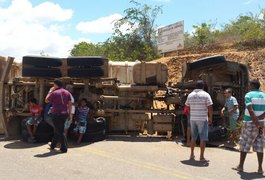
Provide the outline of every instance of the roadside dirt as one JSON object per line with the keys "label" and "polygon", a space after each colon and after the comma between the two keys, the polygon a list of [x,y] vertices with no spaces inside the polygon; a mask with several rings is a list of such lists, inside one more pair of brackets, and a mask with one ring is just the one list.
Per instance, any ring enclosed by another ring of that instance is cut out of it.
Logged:
{"label": "roadside dirt", "polygon": [[223,55],[228,61],[232,61],[239,62],[248,66],[250,79],[258,79],[261,83],[261,88],[264,92],[265,90],[265,60],[264,62],[265,56],[265,48],[256,50],[239,51],[235,49],[229,49],[226,45],[226,48],[219,48],[214,50],[210,49],[207,53],[205,49],[196,51],[190,52],[186,50],[181,51],[180,55],[177,56],[173,54],[168,57],[164,57],[153,61],[159,62],[163,62],[167,64],[169,69],[169,82],[177,83],[179,80],[180,82],[182,70],[182,64],[185,62],[191,62],[208,56],[219,55]]}

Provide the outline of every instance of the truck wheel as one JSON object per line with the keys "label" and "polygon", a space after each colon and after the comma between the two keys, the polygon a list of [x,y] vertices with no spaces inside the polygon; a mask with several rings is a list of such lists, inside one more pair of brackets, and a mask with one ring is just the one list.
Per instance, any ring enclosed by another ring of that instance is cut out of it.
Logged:
{"label": "truck wheel", "polygon": [[93,56],[95,57],[91,56],[93,57],[71,57],[67,58],[67,62],[68,66],[76,66],[83,67],[98,66],[102,66],[104,63],[104,59],[101,57]]}
{"label": "truck wheel", "polygon": [[58,78],[62,76],[60,69],[54,68],[45,69],[43,68],[24,67],[22,69],[22,76],[25,77],[45,77],[54,78]]}
{"label": "truck wheel", "polygon": [[21,138],[23,142],[27,142],[29,137],[30,137],[29,133],[28,133],[27,129],[22,129],[21,134]]}
{"label": "truck wheel", "polygon": [[68,76],[71,77],[100,77],[104,76],[104,70],[99,67],[92,67],[88,68],[84,68],[86,69],[78,68],[72,68],[68,69]]}
{"label": "truck wheel", "polygon": [[50,57],[38,56],[24,56],[22,60],[22,65],[25,66],[23,65],[28,65],[40,67],[58,67],[62,65],[62,60],[59,58]]}
{"label": "truck wheel", "polygon": [[208,57],[200,59],[197,61],[189,64],[189,69],[191,70],[203,67],[217,64],[222,63],[224,63],[226,61],[224,56],[210,56],[212,57]]}
{"label": "truck wheel", "polygon": [[101,130],[101,131],[86,133],[85,133],[83,137],[82,142],[96,142],[101,141],[105,139],[106,139],[106,130]]}
{"label": "truck wheel", "polygon": [[101,117],[98,118],[97,118],[94,120],[88,121],[87,126],[86,133],[90,133],[104,130],[106,129],[106,123],[105,118]]}

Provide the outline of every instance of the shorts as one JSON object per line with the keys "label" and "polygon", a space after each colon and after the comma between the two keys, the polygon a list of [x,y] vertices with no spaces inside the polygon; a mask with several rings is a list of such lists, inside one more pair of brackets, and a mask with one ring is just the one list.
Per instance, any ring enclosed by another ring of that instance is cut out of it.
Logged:
{"label": "shorts", "polygon": [[72,123],[72,121],[68,119],[67,119],[64,124],[64,129],[69,129]]}
{"label": "shorts", "polygon": [[187,128],[190,128],[191,127],[190,120],[190,115],[185,116],[187,117]]}
{"label": "shorts", "polygon": [[239,145],[240,143],[240,151],[243,152],[249,152],[252,145],[254,153],[255,152],[258,152],[263,153],[264,143],[264,134],[259,134],[259,131],[257,127],[251,122],[244,122],[241,133],[240,138]]}
{"label": "shorts", "polygon": [[74,128],[74,132],[79,132],[80,134],[84,134],[86,132],[87,122],[86,121],[84,122],[78,122],[76,127]]}
{"label": "shorts", "polygon": [[237,120],[239,116],[236,114],[235,115],[229,116],[229,129],[231,130],[235,130],[237,125]]}
{"label": "shorts", "polygon": [[[33,119],[34,118],[31,117],[27,118],[27,119],[25,124],[28,125],[33,125]],[[37,125],[42,121],[42,117],[38,117],[37,119],[36,117],[36,123]]]}
{"label": "shorts", "polygon": [[191,136],[192,140],[195,140],[196,141],[199,134],[199,136],[201,141],[208,141],[208,121],[206,120],[204,121],[190,121],[191,127]]}

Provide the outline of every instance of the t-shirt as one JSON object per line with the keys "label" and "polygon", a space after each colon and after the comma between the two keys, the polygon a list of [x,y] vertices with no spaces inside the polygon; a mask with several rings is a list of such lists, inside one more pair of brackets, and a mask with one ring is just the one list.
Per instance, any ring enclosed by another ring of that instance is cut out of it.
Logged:
{"label": "t-shirt", "polygon": [[78,120],[79,122],[83,122],[87,121],[87,117],[90,109],[88,108],[90,107],[84,106],[79,106],[78,109]]}
{"label": "t-shirt", "polygon": [[[253,121],[252,120],[251,117],[247,108],[251,105],[256,116],[259,116],[264,113],[265,109],[265,93],[262,92],[258,90],[253,90],[249,92],[245,95],[245,106],[246,104],[245,112],[244,121],[249,122]],[[261,120],[259,121],[263,121],[265,120]]]}
{"label": "t-shirt", "polygon": [[52,105],[51,111],[52,115],[54,113],[67,114],[68,112],[68,108],[67,108],[69,100],[70,102],[71,100],[71,94],[66,90],[62,88],[58,88],[52,92],[48,98],[48,100]]}
{"label": "t-shirt", "polygon": [[[233,106],[238,105],[238,103],[235,97],[231,96],[232,97],[227,98],[224,106],[226,107],[228,111],[230,111],[235,107]],[[237,110],[233,112],[233,115],[239,115],[239,111],[237,108]]]}
{"label": "t-shirt", "polygon": [[43,109],[44,108],[40,105],[33,105],[35,106],[30,106],[30,111],[33,117],[34,116],[40,116]]}
{"label": "t-shirt", "polygon": [[70,92],[71,99],[72,105],[72,107],[71,114],[75,114],[75,107],[74,102],[74,98]]}
{"label": "t-shirt", "polygon": [[211,98],[209,94],[203,90],[201,89],[194,89],[188,96],[185,105],[190,107],[190,120],[193,121],[203,121],[207,120],[208,122],[208,106],[212,105],[213,103]]}

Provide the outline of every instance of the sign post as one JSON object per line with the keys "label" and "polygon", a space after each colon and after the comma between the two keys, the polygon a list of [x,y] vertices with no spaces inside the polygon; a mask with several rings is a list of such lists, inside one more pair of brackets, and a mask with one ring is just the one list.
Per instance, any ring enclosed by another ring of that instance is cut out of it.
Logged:
{"label": "sign post", "polygon": [[163,53],[175,51],[179,50],[184,48],[184,21],[180,21],[158,29],[158,42],[157,44],[159,53]]}

